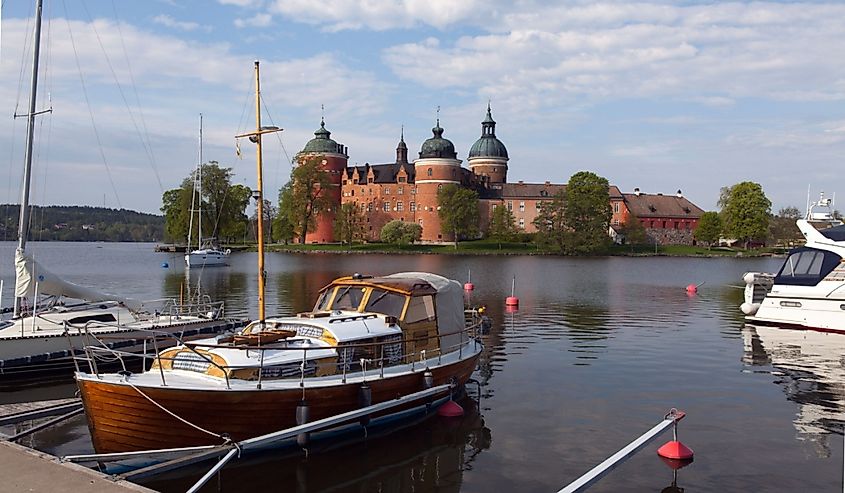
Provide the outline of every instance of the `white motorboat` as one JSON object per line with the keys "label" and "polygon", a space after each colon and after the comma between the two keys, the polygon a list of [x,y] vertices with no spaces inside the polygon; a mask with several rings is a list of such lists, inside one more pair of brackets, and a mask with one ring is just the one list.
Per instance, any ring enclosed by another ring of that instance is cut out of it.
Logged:
{"label": "white motorboat", "polygon": [[[845,333],[845,236],[845,226],[832,215],[832,201],[823,197],[810,207],[806,219],[797,220],[797,225],[806,240],[805,245],[792,250],[777,273],[748,272],[742,277],[746,283],[744,303],[740,307],[749,322],[754,324]],[[815,226],[830,226],[822,229]]]}

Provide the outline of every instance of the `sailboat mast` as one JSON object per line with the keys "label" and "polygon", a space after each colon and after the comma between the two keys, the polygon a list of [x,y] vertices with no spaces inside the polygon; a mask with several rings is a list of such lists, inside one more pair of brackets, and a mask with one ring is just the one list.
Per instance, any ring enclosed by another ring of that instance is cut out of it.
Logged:
{"label": "sailboat mast", "polygon": [[258,267],[259,274],[258,281],[259,322],[263,324],[265,317],[265,294],[266,274],[264,266],[264,248],[263,183],[261,119],[260,102],[260,91],[259,62],[257,59],[254,64],[255,70],[256,104],[256,126],[257,164],[257,217]]}
{"label": "sailboat mast", "polygon": [[[34,43],[31,82],[30,91],[29,112],[27,116],[27,142],[25,158],[24,179],[21,194],[18,235],[18,250],[24,252],[26,243],[30,217],[29,201],[34,133],[34,124],[36,113],[36,100],[39,62],[42,7],[42,0],[37,0],[35,14]],[[20,316],[21,298],[16,296],[14,303],[14,317]]]}
{"label": "sailboat mast", "polygon": [[202,183],[203,141],[202,130],[203,120],[203,116],[200,112],[199,119],[198,165],[199,182],[198,191],[198,240],[197,247],[198,249],[202,248]]}

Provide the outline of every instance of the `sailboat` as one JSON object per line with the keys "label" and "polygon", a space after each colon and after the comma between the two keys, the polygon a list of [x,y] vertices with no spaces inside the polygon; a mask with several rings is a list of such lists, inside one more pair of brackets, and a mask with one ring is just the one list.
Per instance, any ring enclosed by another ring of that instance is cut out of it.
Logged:
{"label": "sailboat", "polygon": [[60,376],[70,377],[75,366],[75,358],[89,340],[99,340],[109,349],[131,352],[144,352],[147,345],[158,345],[151,339],[162,334],[179,334],[184,337],[216,333],[242,324],[225,320],[223,302],[215,303],[206,297],[187,304],[169,300],[146,303],[100,292],[64,281],[39,265],[26,249],[30,216],[29,198],[30,194],[35,117],[42,112],[36,111],[42,8],[42,0],[36,0],[34,43],[29,105],[24,175],[21,197],[17,248],[15,254],[16,283],[13,318],[0,321],[0,387],[26,380],[39,381]]}
{"label": "sailboat", "polygon": [[[232,250],[222,250],[217,247],[215,238],[202,238],[202,166],[203,160],[202,121],[202,113],[199,117],[199,129],[198,162],[194,178],[191,206],[191,214],[187,239],[188,251],[185,256],[186,267],[221,266],[228,265],[228,257]],[[191,250],[194,215],[195,211],[197,219],[197,249]]]}
{"label": "sailboat", "polygon": [[[258,319],[234,335],[193,341],[159,352],[149,372],[99,373],[95,367],[75,373],[95,449],[101,453],[206,445],[255,437],[306,422],[326,418],[447,384],[460,389],[475,369],[483,347],[476,333],[482,322],[476,311],[465,312],[462,284],[431,273],[409,272],[373,277],[358,274],[339,278],[322,289],[313,310],[290,317],[266,317],[264,302],[264,264],[261,136],[281,129],[261,126],[259,64],[255,62],[257,130],[237,137],[248,137],[257,146],[258,266]],[[424,409],[445,402],[450,396],[446,386],[428,403],[419,403]]]}

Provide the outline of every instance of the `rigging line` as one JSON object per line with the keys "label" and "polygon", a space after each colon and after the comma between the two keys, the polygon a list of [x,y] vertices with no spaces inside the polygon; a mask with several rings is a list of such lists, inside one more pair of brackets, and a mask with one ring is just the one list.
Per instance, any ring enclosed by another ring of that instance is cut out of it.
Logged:
{"label": "rigging line", "polygon": [[155,157],[151,140],[145,120],[134,76],[124,38],[120,24],[121,24],[114,1],[112,0],[112,6],[115,16],[119,36],[130,79],[131,84],[134,94],[139,116],[149,150],[149,155],[152,161],[152,167],[161,190],[164,191],[158,172]]}
{"label": "rigging line", "polygon": [[[278,140],[287,161],[286,162],[290,163],[291,161],[290,157],[288,154],[281,137],[281,132],[275,132],[275,135]],[[266,102],[262,96],[260,96],[266,114],[271,124],[275,126],[275,124]],[[275,172],[274,182],[274,186],[279,187],[279,173],[281,166],[277,166]]]}
{"label": "rigging line", "polygon": [[162,193],[164,189],[156,168],[154,158],[152,155],[152,150],[145,141],[132,110],[129,104],[109,56],[103,44],[102,40],[96,27],[96,24],[90,14],[84,1],[81,4],[91,26],[108,66],[128,113],[130,119],[141,142],[143,148],[153,170],[158,184]]}
{"label": "rigging line", "polygon": [[[44,151],[42,187],[42,201],[47,197],[47,186],[49,177],[50,151],[50,144],[52,125],[52,119],[47,114],[38,121],[39,131],[38,145],[36,149],[36,162],[41,163],[41,156],[42,150]],[[52,4],[48,4],[47,21],[45,39],[46,51],[43,65],[43,79],[45,83],[41,85],[42,94],[41,99],[43,102],[46,98],[49,102],[52,88],[52,72],[50,69],[52,61]],[[39,217],[37,223],[39,227],[39,236],[43,237],[45,229],[46,207],[41,207]],[[45,119],[49,118],[47,123],[46,138],[42,138],[44,134]],[[36,215],[30,214],[31,219]]]}
{"label": "rigging line", "polygon": [[76,46],[69,19],[65,0],[62,1],[65,13],[65,20],[67,25],[75,62],[77,67],[83,94],[86,103],[95,137],[98,145],[99,153],[103,162],[109,182],[116,199],[119,208],[124,218],[124,222],[129,222],[126,216],[119,197],[103,148],[101,139],[95,123],[93,109],[91,106],[86,87]]}
{"label": "rigging line", "polygon": [[252,95],[254,97],[254,89],[252,88],[252,84],[253,80],[251,75],[248,81],[248,90],[246,91],[246,95],[244,103],[238,125],[238,134],[243,133],[242,131],[244,128],[244,120],[249,103]]}
{"label": "rigging line", "polygon": [[20,103],[26,63],[28,52],[29,54],[30,38],[30,23],[34,16],[33,10],[34,6],[32,2],[29,2],[29,9],[27,15],[26,28],[25,26],[24,48],[21,53],[21,58],[15,109],[15,113],[16,115]]}

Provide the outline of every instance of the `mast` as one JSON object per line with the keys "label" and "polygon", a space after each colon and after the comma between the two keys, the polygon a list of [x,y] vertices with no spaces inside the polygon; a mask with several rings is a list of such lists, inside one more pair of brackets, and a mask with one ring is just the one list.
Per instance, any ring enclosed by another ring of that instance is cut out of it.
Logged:
{"label": "mast", "polygon": [[[18,235],[18,249],[22,254],[25,249],[30,218],[29,203],[34,132],[34,124],[36,113],[36,100],[40,47],[41,20],[42,14],[42,0],[37,0],[35,13],[34,42],[31,82],[30,90],[29,111],[27,115],[27,141],[25,157],[24,179],[21,192],[21,196]],[[20,316],[22,298],[16,296],[14,302],[14,317]]]}
{"label": "mast", "polygon": [[255,60],[254,65],[255,80],[256,130],[252,132],[236,135],[236,139],[247,137],[256,144],[257,184],[252,196],[257,200],[257,216],[258,266],[259,275],[258,280],[259,323],[263,325],[265,318],[265,295],[266,273],[264,266],[264,227],[263,204],[263,178],[262,155],[262,135],[282,131],[280,127],[272,126],[261,127],[261,116],[260,107],[261,101],[260,90],[259,61]]}
{"label": "mast", "polygon": [[203,116],[200,112],[199,119],[198,166],[199,183],[198,190],[198,239],[197,248],[202,249],[202,181],[203,139],[202,132]]}

